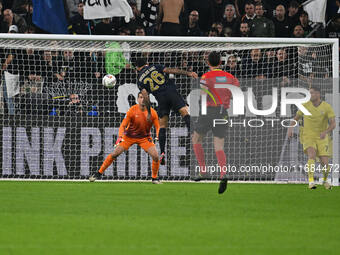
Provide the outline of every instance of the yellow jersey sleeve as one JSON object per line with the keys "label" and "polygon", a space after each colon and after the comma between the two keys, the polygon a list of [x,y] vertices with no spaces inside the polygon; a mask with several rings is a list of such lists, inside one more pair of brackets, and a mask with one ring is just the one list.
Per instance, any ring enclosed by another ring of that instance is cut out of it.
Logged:
{"label": "yellow jersey sleeve", "polygon": [[335,116],[335,114],[331,106],[328,104],[328,108],[326,112],[327,112],[327,115],[328,119],[334,118]]}

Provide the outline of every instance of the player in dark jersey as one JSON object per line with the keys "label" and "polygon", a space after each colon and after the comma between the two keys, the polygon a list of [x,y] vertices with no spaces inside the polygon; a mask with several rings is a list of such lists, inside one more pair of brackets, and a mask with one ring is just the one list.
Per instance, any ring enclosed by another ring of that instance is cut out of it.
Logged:
{"label": "player in dark jersey", "polygon": [[171,109],[176,112],[180,113],[190,133],[190,117],[187,104],[183,98],[178,92],[174,81],[169,78],[167,74],[175,74],[186,75],[195,78],[199,78],[195,72],[190,72],[175,68],[168,68],[162,65],[148,65],[146,58],[138,58],[136,62],[136,67],[138,72],[137,84],[143,95],[145,100],[145,103],[148,109],[150,108],[150,103],[148,95],[149,93],[153,94],[158,102],[158,114],[160,118],[160,124],[159,139],[161,155],[160,158],[161,165],[165,165],[165,158],[166,129],[168,125],[168,120]]}
{"label": "player in dark jersey", "polygon": [[239,81],[234,76],[227,72],[223,71],[219,68],[221,64],[221,57],[219,53],[215,52],[211,52],[208,57],[208,62],[210,71],[204,74],[200,80],[202,91],[208,91],[211,96],[207,97],[207,115],[200,115],[194,126],[194,133],[192,138],[193,142],[193,148],[200,167],[199,177],[195,179],[197,181],[201,180],[206,168],[205,164],[204,151],[202,145],[202,141],[205,134],[210,130],[212,130],[214,138],[214,148],[218,163],[222,170],[220,174],[220,179],[221,179],[218,192],[220,194],[226,190],[227,186],[227,178],[225,170],[226,164],[226,156],[224,150],[224,142],[226,129],[225,125],[218,125],[214,127],[213,123],[215,119],[225,119],[228,115],[227,110],[230,105],[231,93],[228,89],[222,88],[214,88],[215,84],[231,84],[236,86],[240,86]]}

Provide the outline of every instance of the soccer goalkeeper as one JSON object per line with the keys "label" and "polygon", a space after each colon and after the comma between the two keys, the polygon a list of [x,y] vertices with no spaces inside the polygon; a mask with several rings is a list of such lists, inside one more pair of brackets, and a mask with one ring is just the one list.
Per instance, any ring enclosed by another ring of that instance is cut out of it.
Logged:
{"label": "soccer goalkeeper", "polygon": [[[322,169],[324,169],[323,184],[326,189],[331,189],[331,185],[326,181],[331,167],[328,164],[329,157],[331,156],[331,147],[329,135],[336,126],[334,112],[331,106],[326,102],[321,100],[320,88],[314,86],[310,88],[311,100],[302,105],[312,114],[310,115],[305,115],[299,110],[296,114],[294,120],[297,121],[303,118],[303,126],[300,130],[300,138],[305,153],[308,157],[307,168],[309,184],[309,189],[317,189],[314,181],[315,162],[317,156],[320,158]],[[293,133],[293,125],[296,124],[292,121],[288,131],[288,138],[292,137]]]}
{"label": "soccer goalkeeper", "polygon": [[160,165],[158,152],[157,152],[155,144],[152,141],[150,130],[153,124],[156,129],[156,134],[158,139],[159,129],[159,123],[158,116],[155,110],[151,107],[151,116],[150,120],[147,120],[148,112],[143,102],[144,99],[141,92],[138,95],[138,104],[131,107],[128,111],[123,121],[120,126],[119,133],[119,137],[116,142],[116,145],[113,153],[109,154],[101,166],[98,172],[93,175],[88,180],[92,182],[101,176],[104,172],[120,154],[129,149],[133,144],[137,144],[147,152],[152,158],[152,184],[160,184],[158,177],[159,165]]}

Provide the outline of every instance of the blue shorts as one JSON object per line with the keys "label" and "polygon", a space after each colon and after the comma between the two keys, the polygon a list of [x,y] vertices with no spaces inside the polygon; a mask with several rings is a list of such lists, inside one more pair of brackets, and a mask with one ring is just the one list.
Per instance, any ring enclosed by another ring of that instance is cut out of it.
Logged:
{"label": "blue shorts", "polygon": [[161,118],[166,115],[169,116],[171,110],[178,112],[179,110],[187,105],[185,101],[181,95],[176,91],[178,90],[170,90],[166,92],[168,93],[163,93],[157,96],[156,98],[158,102],[158,112],[159,118]]}

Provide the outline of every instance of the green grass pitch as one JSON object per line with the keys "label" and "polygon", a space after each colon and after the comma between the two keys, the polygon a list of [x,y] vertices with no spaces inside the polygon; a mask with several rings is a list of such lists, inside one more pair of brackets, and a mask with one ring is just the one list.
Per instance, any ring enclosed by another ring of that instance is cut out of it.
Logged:
{"label": "green grass pitch", "polygon": [[306,185],[236,184],[229,184],[228,189],[222,196],[217,194],[218,184],[168,183],[161,185],[153,185],[149,183],[115,183],[35,182],[0,182],[0,255],[57,254],[69,255],[106,254],[214,254],[285,254],[339,254],[340,218],[340,188],[336,187],[329,191],[320,186],[315,190],[308,190]]}

